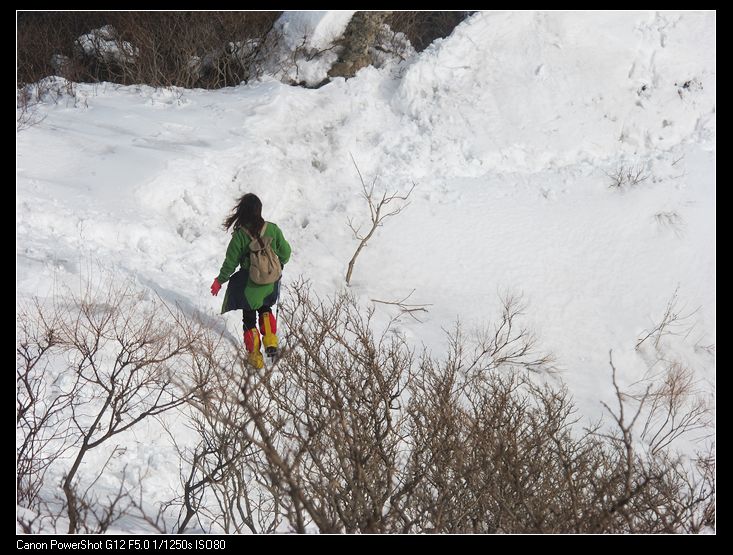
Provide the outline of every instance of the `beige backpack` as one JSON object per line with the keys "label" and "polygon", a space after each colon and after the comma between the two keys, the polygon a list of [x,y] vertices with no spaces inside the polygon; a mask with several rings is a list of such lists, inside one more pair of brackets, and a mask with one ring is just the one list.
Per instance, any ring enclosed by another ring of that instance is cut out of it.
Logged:
{"label": "beige backpack", "polygon": [[267,227],[267,223],[265,223],[258,237],[253,236],[246,228],[243,228],[251,240],[249,246],[250,265],[249,270],[249,277],[254,283],[262,285],[275,283],[281,276],[281,267],[280,260],[271,247],[272,237],[263,237]]}

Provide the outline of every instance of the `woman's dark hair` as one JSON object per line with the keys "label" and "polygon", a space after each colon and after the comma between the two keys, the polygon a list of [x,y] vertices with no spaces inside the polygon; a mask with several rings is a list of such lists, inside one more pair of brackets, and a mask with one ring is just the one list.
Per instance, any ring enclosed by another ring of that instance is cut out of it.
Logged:
{"label": "woman's dark hair", "polygon": [[262,204],[259,198],[250,192],[238,199],[237,203],[230,214],[223,222],[223,228],[228,231],[233,225],[235,230],[240,227],[245,227],[253,236],[258,236],[265,222],[261,215],[262,208]]}

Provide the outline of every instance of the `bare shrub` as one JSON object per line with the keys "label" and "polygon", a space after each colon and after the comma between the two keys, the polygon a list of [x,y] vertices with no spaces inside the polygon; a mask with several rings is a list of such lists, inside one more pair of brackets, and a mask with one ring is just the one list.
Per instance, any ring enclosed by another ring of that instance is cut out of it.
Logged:
{"label": "bare shrub", "polygon": [[[19,88],[52,75],[58,75],[75,82],[95,82],[106,81],[125,84],[137,83],[155,86],[169,86],[215,88],[234,85],[259,77],[265,70],[266,52],[274,52],[280,42],[273,26],[282,12],[273,11],[185,12],[151,12],[19,11],[17,17],[17,76]],[[367,49],[374,44],[374,29],[380,29],[379,25],[372,25],[372,19],[385,20],[395,33],[403,32],[419,52],[437,38],[446,36],[472,12],[453,11],[427,12],[358,12],[352,31],[343,39],[353,47],[344,50],[333,72],[352,75],[355,70],[371,62]],[[109,25],[109,43],[97,53],[79,48],[78,38]],[[135,53],[128,59],[110,57],[107,45],[118,52]],[[295,66],[294,84],[300,84],[295,59],[281,60],[281,65]],[[293,59],[305,53],[302,48],[293,53]],[[323,52],[308,52],[305,57],[313,57]]]}
{"label": "bare shrub", "polygon": [[[532,333],[521,323],[522,299],[505,296],[498,320],[470,341],[457,324],[444,357],[436,358],[426,351],[418,356],[390,326],[374,331],[373,308],[363,308],[348,291],[320,300],[303,281],[292,284],[279,313],[285,329],[282,358],[260,371],[247,366],[239,342],[160,303],[145,302],[134,290],[109,286],[104,296],[89,290],[50,305],[31,303],[19,315],[20,338],[17,355],[18,420],[22,438],[18,443],[21,498],[56,524],[60,516],[38,501],[48,462],[65,465],[59,454],[70,456],[71,466],[63,477],[61,501],[71,532],[102,532],[134,511],[158,531],[253,532],[291,531],[409,533],[605,533],[702,532],[715,527],[715,454],[712,444],[691,460],[672,450],[679,438],[708,433],[712,421],[690,372],[678,364],[648,385],[624,391],[618,383],[615,364],[609,359],[617,406],[605,406],[612,420],[582,429],[568,390],[544,381],[552,357],[537,352]],[[176,409],[186,420],[195,441],[182,444],[170,433],[180,453],[181,493],[175,499],[162,502],[154,515],[145,507],[142,484],[134,496],[129,467],[117,460],[125,447],[121,434],[144,420]],[[106,447],[105,462],[94,470],[80,467],[87,454],[98,447]],[[33,531],[38,518],[25,513],[17,519],[24,530]],[[106,496],[95,486],[101,481],[111,482],[113,465],[118,475]],[[166,517],[177,510],[178,519],[172,527]]]}
{"label": "bare shrub", "polygon": [[[188,356],[200,332],[199,327],[182,312],[174,310],[162,302],[141,303],[141,294],[134,291],[132,285],[118,286],[112,278],[104,288],[90,284],[80,293],[70,292],[47,307],[35,302],[20,313],[22,335],[20,341],[18,375],[26,392],[19,396],[19,414],[27,420],[29,398],[43,388],[26,378],[32,369],[38,383],[55,383],[60,391],[49,405],[55,412],[44,411],[23,427],[24,439],[19,450],[34,461],[44,461],[43,457],[57,458],[64,451],[71,452],[71,465],[65,472],[62,487],[69,532],[103,532],[130,507],[124,469],[117,493],[103,500],[92,490],[118,452],[118,446],[110,440],[143,421],[181,405],[202,386],[204,376],[195,372]],[[95,477],[82,486],[80,468],[88,452],[103,446],[109,450],[110,455]],[[44,429],[42,436],[32,428],[33,420]],[[40,449],[21,451],[29,443],[38,445]],[[52,450],[47,438],[61,443]]]}
{"label": "bare shrub", "polygon": [[646,165],[641,163],[632,165],[621,165],[611,172],[604,172],[610,180],[609,188],[621,189],[627,187],[633,187],[647,180],[651,175]]}
{"label": "bare shrub", "polygon": [[[19,11],[17,17],[17,86],[21,87],[50,76],[58,75],[72,81],[91,81],[92,77],[80,59],[74,46],[77,38],[81,35],[108,23],[107,18],[110,14],[102,12],[89,12]],[[61,76],[58,67],[54,67],[54,62],[61,55],[68,61]]]}
{"label": "bare shrub", "polygon": [[165,508],[177,508],[179,512],[173,532],[182,533],[191,530],[194,523],[203,531],[210,532],[241,533],[247,531],[252,533],[273,532],[278,521],[276,507],[263,507],[262,495],[257,494],[257,484],[251,475],[259,469],[258,454],[242,428],[249,421],[240,403],[230,401],[241,378],[240,372],[246,365],[238,342],[209,328],[198,339],[193,355],[194,365],[205,379],[205,384],[188,399],[188,406],[179,409],[187,422],[187,426],[197,439],[194,445],[182,445],[177,441],[175,433],[166,427],[180,457],[182,490],[180,496],[165,504]]}
{"label": "bare shrub", "polygon": [[[154,86],[170,86],[214,88],[235,85],[261,74],[262,57],[261,50],[280,12],[18,12],[18,87],[35,82],[47,76],[60,74],[71,81],[82,82],[108,81],[125,84],[142,83]],[[79,36],[104,28],[109,25],[108,40],[93,53],[95,41],[87,42],[87,51],[79,47]],[[129,56],[109,56],[109,51],[128,52]],[[55,62],[64,58],[63,71]]]}
{"label": "bare shrub", "polygon": [[230,533],[270,533],[275,531],[282,520],[279,507],[262,484],[267,484],[266,466],[263,462],[263,456],[244,429],[252,424],[242,404],[232,401],[231,392],[242,379],[237,370],[245,366],[236,348],[229,343],[231,349],[223,351],[210,341],[198,354],[206,364],[218,368],[203,391],[189,401],[194,408],[190,417],[190,427],[199,440],[192,449],[177,445],[178,451],[185,466],[182,475],[183,493],[173,504],[181,505],[175,531],[183,534],[195,520],[200,530]]}
{"label": "bare shrub", "polygon": [[[697,429],[710,428],[709,409],[696,398],[689,408],[688,403],[693,392],[690,386],[690,374],[673,367],[660,387],[648,385],[643,394],[625,393],[619,387],[616,377],[616,369],[611,358],[612,380],[618,404],[617,411],[605,406],[617,424],[617,432],[605,436],[617,450],[621,463],[622,488],[616,488],[621,494],[596,525],[601,527],[612,521],[619,531],[644,532],[700,532],[704,526],[715,527],[714,501],[715,497],[715,476],[709,470],[714,463],[714,453],[711,447],[695,461],[697,468],[688,468],[682,457],[668,449],[673,440]],[[633,430],[638,419],[643,419],[646,411],[646,419],[641,436],[646,449],[640,449],[634,441]],[[628,409],[634,410],[629,418]]]}
{"label": "bare shrub", "polygon": [[193,380],[202,384],[187,400],[187,406],[177,407],[177,420],[184,420],[189,431],[184,442],[179,441],[179,434],[168,423],[164,426],[180,458],[179,463],[181,490],[174,498],[159,502],[157,510],[152,512],[146,504],[142,487],[132,499],[132,504],[145,522],[161,533],[205,532],[210,533],[271,533],[276,531],[283,520],[268,484],[267,465],[261,450],[255,447],[244,429],[252,424],[242,404],[237,401],[237,386],[243,379],[243,372],[251,371],[245,361],[238,342],[225,334],[216,331],[208,321],[204,326],[210,326],[198,337],[192,353],[192,366],[197,369],[199,377]]}
{"label": "bare shrub", "polygon": [[[36,300],[32,306],[18,314],[18,341],[16,351],[16,426],[20,436],[16,449],[16,500],[19,505],[37,512],[40,508],[40,493],[48,468],[71,447],[68,443],[70,436],[68,429],[70,416],[69,409],[76,391],[75,383],[70,389],[61,388],[48,379],[49,369],[48,352],[59,346],[60,338],[56,332],[57,324],[56,315],[46,315]],[[37,326],[30,317],[29,310],[43,319],[43,326]]]}
{"label": "bare shrub", "polygon": [[396,336],[374,338],[368,329],[370,315],[363,316],[353,310],[353,298],[343,295],[327,305],[312,301],[303,285],[293,289],[292,304],[281,308],[281,317],[291,331],[285,353],[276,366],[266,369],[262,376],[242,371],[239,391],[229,392],[227,403],[239,403],[247,417],[234,423],[260,452],[259,468],[254,474],[263,492],[267,493],[292,530],[303,532],[313,526],[322,531],[379,531],[384,529],[382,516],[393,488],[402,434],[401,425],[405,418],[396,412],[410,374],[411,354]]}
{"label": "bare shrub", "polygon": [[[480,333],[476,341],[476,349],[468,369],[480,368],[484,367],[490,369],[494,368],[519,367],[534,371],[552,372],[553,368],[554,357],[550,354],[537,352],[537,337],[532,330],[521,324],[521,317],[527,307],[520,295],[508,293],[501,296],[501,313],[497,322]],[[455,336],[460,337],[458,328]]]}
{"label": "bare shrub", "polygon": [[20,131],[36,125],[45,119],[45,116],[39,116],[37,109],[37,103],[33,101],[33,97],[30,85],[16,91],[16,131]]}
{"label": "bare shrub", "polygon": [[686,226],[683,218],[675,210],[670,212],[659,212],[654,215],[655,220],[660,227],[671,229],[677,237],[682,237]]}
{"label": "bare shrub", "polygon": [[[486,329],[495,330],[472,346],[458,327],[450,336],[450,349],[444,361],[416,354],[389,327],[376,334],[371,327],[372,312],[363,308],[346,292],[326,302],[311,295],[305,282],[296,283],[280,315],[288,330],[283,358],[259,372],[246,368],[240,355],[206,357],[237,389],[217,386],[194,400],[198,410],[236,431],[248,455],[237,460],[250,479],[247,489],[228,488],[244,507],[256,499],[258,512],[269,512],[273,524],[281,519],[292,531],[425,533],[430,532],[692,532],[715,524],[713,454],[700,457],[700,472],[689,468],[659,440],[654,451],[639,448],[635,429],[646,416],[641,405],[658,415],[667,410],[661,390],[655,403],[649,395],[636,398],[619,389],[612,361],[612,381],[617,391],[618,409],[608,408],[612,423],[582,430],[567,390],[540,383],[530,369],[547,356],[531,355],[532,349],[520,346],[530,335],[521,332],[515,302],[504,302],[504,322]],[[651,419],[644,431],[645,437],[669,437],[663,421]],[[691,429],[680,414],[673,427],[686,433]]]}
{"label": "bare shrub", "polygon": [[678,295],[679,289],[678,285],[669,300],[664,313],[659,322],[652,325],[651,329],[643,331],[643,336],[636,342],[636,349],[639,349],[646,340],[652,338],[655,349],[659,350],[661,338],[672,335],[683,335],[687,337],[694,327],[694,323],[690,323],[690,318],[701,308],[699,307],[691,311],[685,311],[685,306],[679,306],[679,300]]}
{"label": "bare shrub", "polygon": [[43,102],[64,103],[68,105],[78,106],[79,101],[74,83],[66,79],[54,77],[49,77],[34,83],[28,84],[16,90],[16,130],[20,131],[34,126],[42,122],[46,116],[39,113],[39,105]]}
{"label": "bare shrub", "polygon": [[139,54],[129,79],[133,82],[164,86],[218,88],[240,84],[260,75],[262,70],[261,49],[280,12],[167,12],[149,13],[130,12],[118,15],[116,24],[122,35],[139,49]]}
{"label": "bare shrub", "polygon": [[640,436],[654,455],[668,448],[677,438],[695,431],[710,430],[712,426],[711,409],[707,401],[700,391],[692,370],[678,362],[672,362],[664,370],[661,375],[655,376],[650,380],[651,384],[642,396],[637,394],[634,398],[641,403],[646,403],[646,416]]}

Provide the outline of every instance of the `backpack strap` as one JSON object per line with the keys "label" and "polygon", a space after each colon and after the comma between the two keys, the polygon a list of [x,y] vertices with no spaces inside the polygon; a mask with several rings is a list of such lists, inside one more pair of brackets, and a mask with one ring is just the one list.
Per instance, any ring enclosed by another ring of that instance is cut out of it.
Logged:
{"label": "backpack strap", "polygon": [[241,227],[250,238],[252,240],[253,240],[257,239],[261,248],[265,246],[262,240],[262,236],[263,236],[267,228],[267,222],[265,221],[257,237],[253,236],[251,232],[244,226]]}
{"label": "backpack strap", "polygon": [[[258,235],[258,237],[259,237],[263,236],[267,228],[268,223],[266,222],[265,222],[262,227]],[[253,239],[255,238],[249,230],[244,226],[241,227],[249,237]]]}

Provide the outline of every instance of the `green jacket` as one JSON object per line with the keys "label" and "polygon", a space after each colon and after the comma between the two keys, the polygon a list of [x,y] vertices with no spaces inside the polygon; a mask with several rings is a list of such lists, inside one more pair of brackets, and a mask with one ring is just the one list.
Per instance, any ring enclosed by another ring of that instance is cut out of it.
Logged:
{"label": "green jacket", "polygon": [[[248,234],[242,228],[237,228],[233,233],[226,252],[225,258],[217,278],[221,285],[228,281],[238,266],[247,271],[250,265],[249,252],[249,244],[251,240]],[[237,308],[247,308],[254,310],[261,308],[265,299],[272,297],[276,287],[280,283],[263,285],[255,284],[248,277],[244,289],[244,299],[248,307],[237,306],[233,305],[231,296],[240,296],[239,292],[232,292],[227,288],[222,307],[222,313]],[[267,226],[263,236],[272,238],[271,246],[283,266],[288,262],[291,254],[291,247],[284,237],[279,227],[275,223],[267,222]]]}

